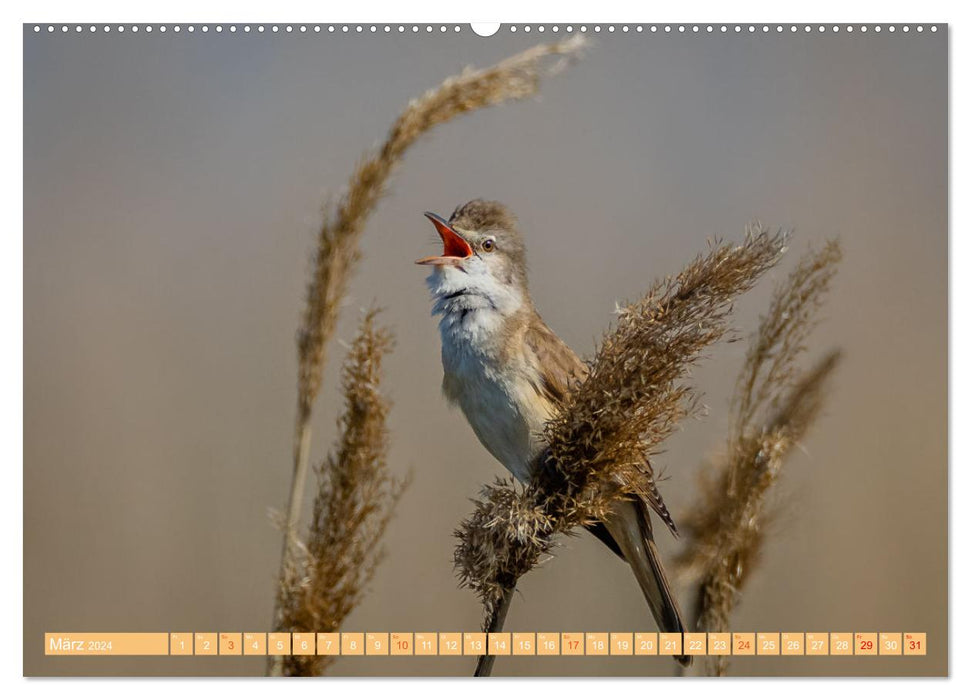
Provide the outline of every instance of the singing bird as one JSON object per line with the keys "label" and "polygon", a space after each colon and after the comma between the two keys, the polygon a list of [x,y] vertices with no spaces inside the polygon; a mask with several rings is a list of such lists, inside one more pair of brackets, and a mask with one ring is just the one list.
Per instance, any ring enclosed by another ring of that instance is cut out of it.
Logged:
{"label": "singing bird", "polygon": [[[422,258],[415,262],[435,268],[426,280],[433,298],[433,315],[439,315],[444,375],[442,387],[446,400],[459,406],[482,445],[520,481],[528,482],[541,462],[538,458],[545,448],[543,426],[563,406],[572,388],[587,375],[587,366],[544,322],[535,308],[528,291],[525,245],[514,216],[499,202],[474,200],[457,208],[447,221],[435,214],[426,212],[445,246],[441,255]],[[686,632],[683,618],[663,568],[653,536],[651,510],[677,535],[676,527],[653,483],[649,500],[618,500],[609,516],[588,529],[630,565],[661,632]],[[677,657],[682,664],[689,665],[690,657]]]}

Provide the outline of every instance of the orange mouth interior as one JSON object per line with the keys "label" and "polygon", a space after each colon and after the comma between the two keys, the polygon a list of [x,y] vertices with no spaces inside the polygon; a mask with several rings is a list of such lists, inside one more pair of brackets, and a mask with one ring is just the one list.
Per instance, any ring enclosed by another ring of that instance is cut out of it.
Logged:
{"label": "orange mouth interior", "polygon": [[459,235],[440,217],[430,214],[426,214],[435,227],[443,243],[443,250],[442,257],[465,258],[471,256],[473,252],[469,244]]}
{"label": "orange mouth interior", "polygon": [[443,218],[430,212],[426,212],[425,216],[433,223],[443,243],[443,252],[441,256],[431,256],[419,259],[415,262],[422,265],[453,266],[461,268],[461,261],[473,256],[473,250],[467,241],[462,238]]}
{"label": "orange mouth interior", "polygon": [[463,239],[449,227],[445,226],[439,226],[436,222],[436,227],[443,242],[444,246],[442,257],[449,257],[466,258],[472,255],[473,251],[467,242]]}

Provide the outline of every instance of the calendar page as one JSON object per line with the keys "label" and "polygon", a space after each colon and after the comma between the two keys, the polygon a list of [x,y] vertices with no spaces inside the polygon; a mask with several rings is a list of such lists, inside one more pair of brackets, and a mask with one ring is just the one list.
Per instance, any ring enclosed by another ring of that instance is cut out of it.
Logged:
{"label": "calendar page", "polygon": [[23,672],[24,676],[526,677],[919,677],[948,675],[948,25],[943,23],[189,23],[29,23],[23,24]]}

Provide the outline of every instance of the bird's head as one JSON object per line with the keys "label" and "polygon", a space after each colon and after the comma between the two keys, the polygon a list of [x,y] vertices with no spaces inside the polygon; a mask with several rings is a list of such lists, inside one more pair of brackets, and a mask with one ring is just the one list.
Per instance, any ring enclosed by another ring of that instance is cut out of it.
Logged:
{"label": "bird's head", "polygon": [[436,229],[444,245],[443,254],[419,259],[416,263],[435,267],[427,281],[436,295],[465,294],[481,296],[488,300],[493,307],[501,311],[520,306],[527,298],[527,281],[524,243],[515,218],[501,203],[479,200],[474,200],[457,208],[447,221],[434,213],[425,213]]}

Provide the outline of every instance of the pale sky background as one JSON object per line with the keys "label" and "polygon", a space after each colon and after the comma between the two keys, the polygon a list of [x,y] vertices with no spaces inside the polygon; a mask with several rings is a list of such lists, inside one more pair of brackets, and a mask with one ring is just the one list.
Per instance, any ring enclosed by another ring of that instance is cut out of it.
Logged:
{"label": "pale sky background", "polygon": [[[735,631],[927,631],[927,658],[748,658],[733,662],[736,675],[939,675],[947,672],[947,33],[766,35],[604,35],[580,64],[544,84],[540,98],[478,113],[444,126],[413,148],[363,236],[364,261],[352,284],[337,339],[350,340],[361,308],[376,300],[399,338],[385,384],[393,400],[391,469],[416,473],[386,540],[389,555],[347,631],[476,630],[481,609],[471,592],[458,589],[452,569],[453,532],[482,484],[503,471],[440,396],[439,341],[417,257],[435,252],[437,239],[421,212],[445,213],[474,196],[503,200],[518,214],[528,243],[533,296],[546,321],[581,354],[590,355],[617,302],[638,296],[656,277],[674,273],[715,235],[737,240],[750,220],[797,232],[785,265],[738,304],[738,327],[750,331],[773,286],[807,247],[839,235],[846,255],[809,358],[839,345],[846,352],[824,415],[788,467],[776,500],[782,515],[733,621]],[[506,32],[478,39],[465,27],[460,35],[59,34],[24,32],[24,665],[25,674],[259,675],[261,660],[216,658],[56,659],[41,655],[44,631],[256,631],[269,629],[280,540],[266,513],[286,503],[295,401],[295,334],[321,202],[341,188],[362,151],[377,144],[406,102],[466,65],[484,66],[551,36]],[[652,631],[653,622],[629,569],[592,537],[565,540],[555,559],[523,579],[507,623],[509,631]],[[676,519],[691,506],[703,460],[725,442],[730,391],[745,345],[719,346],[693,375],[711,410],[704,420],[687,423],[656,462],[669,476],[661,487]],[[670,675],[666,658],[500,658],[496,675]],[[470,658],[342,659],[331,672],[352,675],[468,675],[476,660]],[[314,460],[327,454],[341,402],[334,385],[342,347],[335,342],[314,423]],[[679,544],[662,532],[659,544],[670,558]]]}

